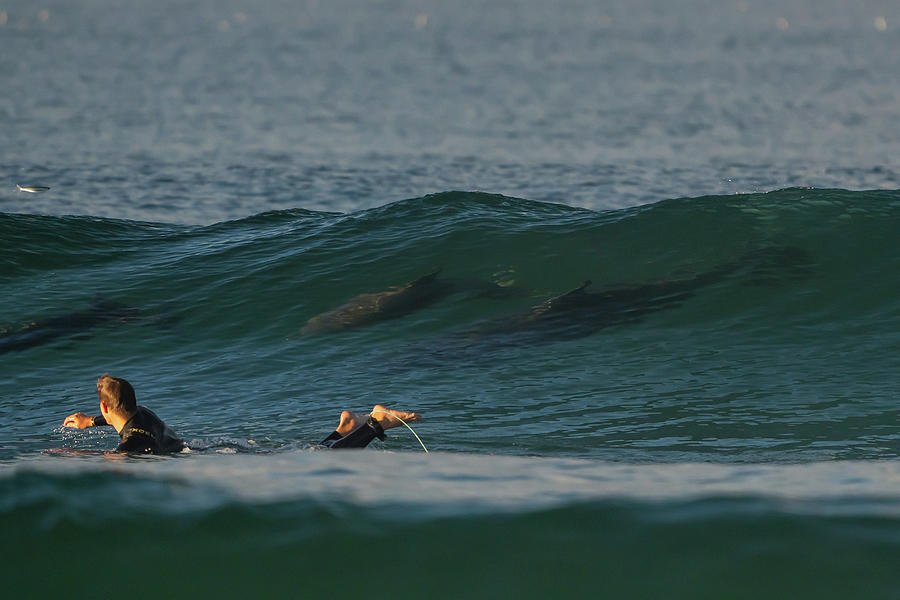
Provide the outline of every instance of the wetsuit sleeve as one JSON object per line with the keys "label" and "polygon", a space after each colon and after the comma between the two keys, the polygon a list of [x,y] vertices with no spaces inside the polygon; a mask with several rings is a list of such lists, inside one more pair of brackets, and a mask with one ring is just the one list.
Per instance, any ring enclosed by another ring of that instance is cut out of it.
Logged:
{"label": "wetsuit sleeve", "polygon": [[335,449],[342,448],[364,448],[373,440],[377,438],[381,440],[385,440],[386,436],[382,427],[374,418],[370,416],[364,425],[343,437],[335,432],[323,441],[321,445],[326,447]]}
{"label": "wetsuit sleeve", "polygon": [[108,425],[108,424],[103,415],[93,417],[92,422],[93,426],[104,426]]}

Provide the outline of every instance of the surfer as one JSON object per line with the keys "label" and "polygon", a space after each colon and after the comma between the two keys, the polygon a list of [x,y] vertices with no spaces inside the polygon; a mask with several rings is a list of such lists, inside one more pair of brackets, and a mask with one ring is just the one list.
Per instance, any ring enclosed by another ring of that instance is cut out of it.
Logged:
{"label": "surfer", "polygon": [[154,413],[145,407],[137,405],[134,389],[126,380],[105,374],[98,379],[96,386],[100,402],[100,416],[90,417],[78,411],[65,419],[63,426],[82,429],[88,427],[109,425],[115,428],[121,439],[116,451],[131,453],[150,453],[155,454],[182,451],[187,445]]}
{"label": "surfer", "polygon": [[[100,415],[94,417],[78,412],[66,417],[63,426],[81,429],[96,426],[108,425],[114,427],[120,436],[122,442],[116,447],[116,452],[157,454],[183,451],[188,446],[152,411],[137,404],[134,389],[126,380],[105,374],[97,380],[97,391],[100,401]],[[376,438],[385,439],[385,430],[401,426],[407,422],[417,421],[422,418],[417,413],[391,410],[377,404],[368,415],[345,411],[341,413],[338,426],[320,445],[329,448],[363,448]]]}

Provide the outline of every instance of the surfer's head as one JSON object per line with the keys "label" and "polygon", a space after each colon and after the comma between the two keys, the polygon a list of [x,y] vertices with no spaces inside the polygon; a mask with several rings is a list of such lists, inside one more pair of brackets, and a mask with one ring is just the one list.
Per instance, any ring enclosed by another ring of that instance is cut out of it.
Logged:
{"label": "surfer's head", "polygon": [[130,383],[123,379],[109,376],[108,374],[104,374],[97,380],[97,387],[98,395],[102,404],[105,404],[108,410],[123,416],[133,413],[136,409],[136,398],[134,390]]}

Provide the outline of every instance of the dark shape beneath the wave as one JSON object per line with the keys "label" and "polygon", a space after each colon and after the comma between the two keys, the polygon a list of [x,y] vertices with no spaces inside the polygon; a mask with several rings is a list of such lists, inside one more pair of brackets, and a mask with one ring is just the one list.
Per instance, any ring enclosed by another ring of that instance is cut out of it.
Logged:
{"label": "dark shape beneath the wave", "polygon": [[442,269],[438,269],[402,286],[395,287],[386,291],[360,294],[339,307],[312,317],[301,331],[307,334],[333,332],[368,325],[376,322],[400,317],[425,307],[446,296],[450,291],[450,286],[436,278]]}
{"label": "dark shape beneath the wave", "polygon": [[137,318],[138,310],[115,301],[98,298],[85,310],[66,313],[29,321],[20,325],[0,329],[0,354],[15,351],[21,351],[49,343],[58,339],[75,336],[89,336],[93,329],[111,322],[124,322]]}
{"label": "dark shape beneath the wave", "polygon": [[521,313],[479,324],[455,335],[461,345],[490,343],[503,345],[574,339],[591,335],[610,326],[637,322],[652,313],[676,307],[696,294],[699,290],[741,273],[745,274],[745,283],[753,285],[774,285],[799,279],[808,276],[813,263],[807,252],[796,248],[775,246],[748,252],[739,259],[690,277],[617,287],[595,292],[588,291],[592,281],[587,280],[578,287],[566,293],[549,299]]}

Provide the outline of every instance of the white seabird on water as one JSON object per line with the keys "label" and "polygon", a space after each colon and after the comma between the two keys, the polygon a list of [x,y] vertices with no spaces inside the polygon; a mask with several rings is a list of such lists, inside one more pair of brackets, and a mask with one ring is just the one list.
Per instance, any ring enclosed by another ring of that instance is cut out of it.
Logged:
{"label": "white seabird on water", "polygon": [[33,185],[25,186],[17,184],[17,189],[22,192],[37,193],[47,191],[51,188],[47,186]]}

